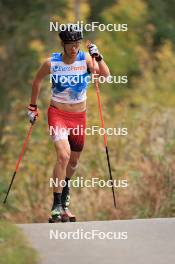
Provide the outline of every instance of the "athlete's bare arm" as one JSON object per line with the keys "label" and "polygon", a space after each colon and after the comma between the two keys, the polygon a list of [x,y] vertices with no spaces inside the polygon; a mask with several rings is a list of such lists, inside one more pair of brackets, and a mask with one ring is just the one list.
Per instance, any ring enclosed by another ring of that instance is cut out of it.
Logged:
{"label": "athlete's bare arm", "polygon": [[37,73],[35,77],[33,82],[32,87],[31,102],[30,102],[31,104],[36,105],[36,102],[40,91],[41,85],[42,80],[43,80],[46,75],[50,74],[50,68],[51,64],[50,62],[50,58],[46,59],[45,61],[40,68]]}
{"label": "athlete's bare arm", "polygon": [[[110,72],[108,67],[104,61],[103,59],[102,61],[97,63],[95,60],[95,70],[98,75],[99,73],[99,76],[103,76],[106,77],[110,75]],[[93,73],[93,67],[92,58],[87,52],[86,54],[86,59],[87,65],[91,73]]]}

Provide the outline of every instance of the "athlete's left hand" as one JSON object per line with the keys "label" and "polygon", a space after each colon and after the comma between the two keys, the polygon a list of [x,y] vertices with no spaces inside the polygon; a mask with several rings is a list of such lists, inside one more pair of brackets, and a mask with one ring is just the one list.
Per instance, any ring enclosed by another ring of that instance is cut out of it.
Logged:
{"label": "athlete's left hand", "polygon": [[90,56],[93,57],[98,57],[100,54],[98,49],[96,45],[94,44],[90,44],[88,47]]}
{"label": "athlete's left hand", "polygon": [[103,60],[103,56],[100,54],[98,49],[96,45],[94,44],[89,44],[88,47],[90,56],[93,57],[95,57],[95,59],[97,62],[101,62],[99,61]]}

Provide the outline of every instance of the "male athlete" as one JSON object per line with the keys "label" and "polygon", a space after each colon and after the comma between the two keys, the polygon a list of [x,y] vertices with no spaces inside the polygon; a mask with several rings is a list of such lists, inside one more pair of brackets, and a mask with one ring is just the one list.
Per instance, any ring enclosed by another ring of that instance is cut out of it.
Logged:
{"label": "male athlete", "polygon": [[57,187],[53,186],[53,203],[51,211],[51,221],[55,222],[64,221],[76,221],[75,217],[68,208],[70,202],[69,187],[69,181],[77,168],[79,159],[84,145],[85,137],[85,133],[73,134],[69,129],[80,127],[84,130],[86,126],[86,90],[88,85],[87,78],[93,71],[92,57],[95,57],[95,70],[98,75],[106,77],[110,75],[109,69],[104,61],[102,56],[99,52],[96,45],[92,44],[88,45],[89,53],[86,53],[80,50],[80,45],[83,38],[82,31],[76,29],[71,25],[67,25],[65,30],[62,30],[59,35],[63,49],[63,53],[53,53],[43,64],[37,73],[32,86],[32,91],[30,104],[28,108],[28,114],[30,122],[34,122],[38,117],[37,100],[40,90],[42,80],[45,76],[50,74],[52,77],[52,94],[50,104],[48,111],[48,120],[49,128],[53,127],[52,132],[55,131],[51,136],[56,150],[56,161],[53,172],[53,177],[55,182],[59,182],[65,180],[66,184],[64,188],[59,185]]}

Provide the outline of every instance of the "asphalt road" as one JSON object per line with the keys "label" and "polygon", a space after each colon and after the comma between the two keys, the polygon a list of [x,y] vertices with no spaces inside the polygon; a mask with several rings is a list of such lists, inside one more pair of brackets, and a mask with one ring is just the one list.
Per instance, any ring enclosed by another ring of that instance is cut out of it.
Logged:
{"label": "asphalt road", "polygon": [[41,224],[19,224],[27,236],[29,241],[34,248],[36,248],[40,255],[40,264],[78,264],[76,263],[85,264],[171,264],[175,263],[175,218],[165,218],[161,219],[126,220],[110,221],[101,221],[49,224],[45,223]]}

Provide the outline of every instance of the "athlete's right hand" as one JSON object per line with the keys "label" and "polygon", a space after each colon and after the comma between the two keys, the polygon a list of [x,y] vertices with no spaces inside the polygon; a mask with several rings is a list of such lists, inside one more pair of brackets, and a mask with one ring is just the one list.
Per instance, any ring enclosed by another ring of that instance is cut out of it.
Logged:
{"label": "athlete's right hand", "polygon": [[32,123],[33,124],[36,120],[38,118],[38,114],[37,105],[31,104],[28,106],[28,114],[27,112],[29,119],[30,123]]}

